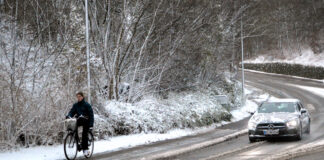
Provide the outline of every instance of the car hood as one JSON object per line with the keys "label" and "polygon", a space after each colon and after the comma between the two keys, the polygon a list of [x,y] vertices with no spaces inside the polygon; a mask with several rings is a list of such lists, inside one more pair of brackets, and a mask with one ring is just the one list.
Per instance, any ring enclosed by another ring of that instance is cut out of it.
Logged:
{"label": "car hood", "polygon": [[298,114],[296,113],[260,113],[253,115],[250,120],[251,121],[258,123],[285,123],[291,120],[298,118]]}

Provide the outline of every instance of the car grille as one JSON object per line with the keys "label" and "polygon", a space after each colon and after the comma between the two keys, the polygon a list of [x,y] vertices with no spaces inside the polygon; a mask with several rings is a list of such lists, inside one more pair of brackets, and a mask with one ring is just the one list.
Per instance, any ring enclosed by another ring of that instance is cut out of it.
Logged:
{"label": "car grille", "polygon": [[281,129],[286,128],[286,127],[285,123],[262,123],[257,125],[257,129]]}

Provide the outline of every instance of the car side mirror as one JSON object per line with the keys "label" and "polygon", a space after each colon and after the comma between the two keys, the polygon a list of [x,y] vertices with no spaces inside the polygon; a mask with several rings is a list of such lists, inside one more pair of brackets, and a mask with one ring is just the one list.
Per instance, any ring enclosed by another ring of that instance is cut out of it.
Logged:
{"label": "car side mirror", "polygon": [[301,114],[303,114],[307,112],[306,109],[301,109]]}

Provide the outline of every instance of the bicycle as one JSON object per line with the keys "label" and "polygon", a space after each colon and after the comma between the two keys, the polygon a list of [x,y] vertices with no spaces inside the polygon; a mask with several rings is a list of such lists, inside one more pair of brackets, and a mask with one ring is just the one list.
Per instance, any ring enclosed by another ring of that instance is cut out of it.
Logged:
{"label": "bicycle", "polygon": [[[72,118],[64,120],[66,127],[68,133],[64,139],[64,149],[65,157],[69,160],[73,160],[77,157],[77,153],[81,151],[82,149],[81,144],[77,131],[77,121],[80,117],[81,118],[83,117],[81,116],[78,118]],[[87,155],[85,155],[85,158],[89,158],[92,156],[94,148],[94,139],[93,135],[91,131],[89,131],[88,134],[88,140],[89,152],[91,152]]]}

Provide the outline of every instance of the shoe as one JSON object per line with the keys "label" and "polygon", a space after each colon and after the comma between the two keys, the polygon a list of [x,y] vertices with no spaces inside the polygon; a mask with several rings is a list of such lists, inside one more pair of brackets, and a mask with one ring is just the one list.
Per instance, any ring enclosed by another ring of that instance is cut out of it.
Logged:
{"label": "shoe", "polygon": [[85,156],[89,156],[90,154],[89,150],[83,150],[84,157]]}

